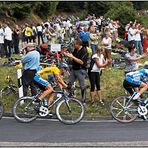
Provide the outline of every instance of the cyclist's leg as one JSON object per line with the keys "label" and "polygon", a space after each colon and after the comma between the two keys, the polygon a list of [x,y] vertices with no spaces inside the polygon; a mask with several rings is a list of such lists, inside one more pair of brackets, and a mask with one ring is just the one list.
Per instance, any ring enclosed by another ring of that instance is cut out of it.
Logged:
{"label": "cyclist's leg", "polygon": [[123,86],[127,92],[130,92],[128,93],[132,96],[134,92],[133,89],[133,88],[129,82],[125,80],[124,79]]}
{"label": "cyclist's leg", "polygon": [[53,89],[51,85],[49,83],[49,85],[45,87],[45,91],[42,92],[38,97],[39,100],[41,100],[47,96],[47,95],[52,93],[53,91]]}
{"label": "cyclist's leg", "polygon": [[53,88],[47,80],[45,80],[39,76],[35,76],[34,79],[34,83],[42,90],[44,91],[39,95],[37,99],[39,100],[37,101],[40,101],[49,94],[51,94],[53,92]]}
{"label": "cyclist's leg", "polygon": [[141,82],[140,87],[139,93],[136,93],[138,94],[134,96],[133,99],[134,100],[139,98],[148,88],[148,84],[147,83]]}

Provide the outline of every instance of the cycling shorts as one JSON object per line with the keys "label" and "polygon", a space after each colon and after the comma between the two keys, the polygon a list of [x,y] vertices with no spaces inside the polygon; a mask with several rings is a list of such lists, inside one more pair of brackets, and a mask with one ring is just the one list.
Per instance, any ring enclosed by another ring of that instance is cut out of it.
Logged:
{"label": "cycling shorts", "polygon": [[129,87],[134,88],[139,88],[140,86],[141,85],[137,85],[133,83],[131,83],[125,79],[123,83],[124,88],[126,89],[127,88],[131,88]]}
{"label": "cycling shorts", "polygon": [[45,89],[50,83],[48,81],[37,75],[34,77],[34,84],[38,86],[41,90],[45,90]]}

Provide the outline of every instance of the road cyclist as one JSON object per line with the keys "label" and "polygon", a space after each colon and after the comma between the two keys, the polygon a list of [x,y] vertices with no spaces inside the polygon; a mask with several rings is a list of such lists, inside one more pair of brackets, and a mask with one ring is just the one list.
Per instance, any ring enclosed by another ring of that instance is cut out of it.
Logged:
{"label": "road cyclist", "polygon": [[[13,107],[13,114],[16,120],[26,123],[30,122],[34,120],[39,116],[41,117],[52,116],[51,110],[52,111],[55,109],[56,116],[59,120],[60,121],[65,124],[75,124],[81,121],[84,116],[84,107],[82,103],[77,99],[75,98],[69,97],[68,92],[63,88],[67,88],[67,84],[63,81],[62,76],[62,67],[59,66],[59,68],[55,66],[51,66],[53,67],[48,67],[44,68],[40,71],[37,72],[34,78],[34,82],[35,84],[39,89],[39,91],[37,95],[32,97],[28,96],[24,97],[21,98],[16,101]],[[25,102],[21,105],[21,101]],[[59,87],[56,90],[55,86]],[[48,96],[49,95],[48,99],[44,98]],[[48,100],[47,104],[46,100]],[[52,82],[55,81],[56,83]]]}

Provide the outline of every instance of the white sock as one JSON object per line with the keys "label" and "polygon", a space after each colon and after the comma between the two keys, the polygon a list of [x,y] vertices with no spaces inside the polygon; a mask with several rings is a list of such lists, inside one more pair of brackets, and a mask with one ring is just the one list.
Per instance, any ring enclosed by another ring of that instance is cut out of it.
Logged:
{"label": "white sock", "polygon": [[133,98],[133,100],[137,100],[140,96],[140,93],[137,93]]}

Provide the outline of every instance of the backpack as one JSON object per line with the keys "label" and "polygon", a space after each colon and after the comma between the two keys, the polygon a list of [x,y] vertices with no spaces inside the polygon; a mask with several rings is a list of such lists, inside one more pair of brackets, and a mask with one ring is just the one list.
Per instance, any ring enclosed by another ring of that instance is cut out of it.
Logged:
{"label": "backpack", "polygon": [[93,59],[91,59],[90,64],[88,68],[88,72],[92,72],[91,71],[95,63],[95,60]]}

